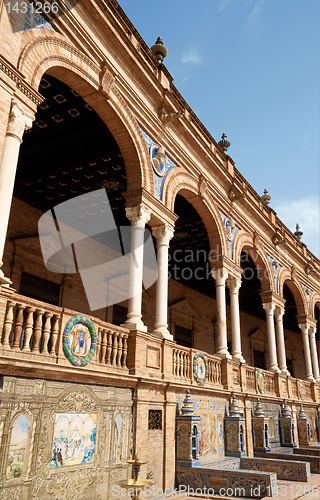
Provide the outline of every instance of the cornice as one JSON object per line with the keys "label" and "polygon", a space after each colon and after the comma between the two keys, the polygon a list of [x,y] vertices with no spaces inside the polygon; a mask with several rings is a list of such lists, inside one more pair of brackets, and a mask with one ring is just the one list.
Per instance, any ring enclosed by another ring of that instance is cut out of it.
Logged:
{"label": "cornice", "polygon": [[15,88],[21,92],[25,97],[38,106],[40,104],[44,101],[44,99],[41,94],[31,87],[28,83],[24,81],[25,78],[23,74],[1,55],[0,56],[0,71],[3,73],[15,84]]}

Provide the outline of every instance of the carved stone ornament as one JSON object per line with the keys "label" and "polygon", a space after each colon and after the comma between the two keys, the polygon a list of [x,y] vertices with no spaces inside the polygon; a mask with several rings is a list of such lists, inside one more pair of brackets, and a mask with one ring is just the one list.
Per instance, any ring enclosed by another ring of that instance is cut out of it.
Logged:
{"label": "carved stone ornament", "polygon": [[272,237],[272,243],[276,246],[283,244],[285,241],[284,237],[283,237],[280,235],[277,234]]}
{"label": "carved stone ornament", "polygon": [[229,242],[232,242],[235,236],[236,230],[236,225],[233,219],[231,219],[227,218],[226,221],[226,227],[225,225],[226,235]]}
{"label": "carved stone ornament", "polygon": [[181,111],[170,113],[168,113],[166,112],[164,107],[160,107],[158,110],[158,116],[161,122],[165,124],[165,125],[182,116],[183,113]]}
{"label": "carved stone ornament", "polygon": [[205,194],[207,189],[207,182],[201,175],[199,179],[198,189],[198,193],[200,197],[204,197]]}
{"label": "carved stone ornament", "polygon": [[254,232],[253,237],[253,247],[256,249],[258,246],[260,242],[260,237],[258,233]]}
{"label": "carved stone ornament", "polygon": [[127,207],[125,208],[127,217],[130,221],[131,222],[131,226],[135,226],[139,227],[144,228],[146,223],[150,220],[151,214],[150,212],[145,209],[142,205],[138,205],[140,206],[132,207]]}
{"label": "carved stone ornament", "polygon": [[155,238],[156,238],[157,244],[158,245],[168,245],[174,234],[174,230],[168,226],[166,225],[160,225],[162,226],[153,227],[152,229],[152,233]]}
{"label": "carved stone ornament", "polygon": [[100,73],[99,78],[99,84],[100,82],[99,91],[108,99],[110,99],[112,88],[115,82],[115,77],[111,72],[106,66],[104,66]]}
{"label": "carved stone ornament", "polygon": [[25,130],[30,129],[35,118],[34,116],[27,112],[22,108],[18,102],[13,100],[9,116],[7,131],[7,135],[15,138],[22,142],[22,138]]}

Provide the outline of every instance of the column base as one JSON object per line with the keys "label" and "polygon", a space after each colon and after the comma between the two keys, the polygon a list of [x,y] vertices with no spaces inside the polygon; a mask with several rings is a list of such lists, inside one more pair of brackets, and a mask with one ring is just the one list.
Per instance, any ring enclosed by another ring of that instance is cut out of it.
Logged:
{"label": "column base", "polygon": [[315,383],[316,381],[312,375],[309,375],[306,379],[308,382]]}
{"label": "column base", "polygon": [[173,335],[169,332],[167,328],[157,328],[151,333],[154,335],[158,337],[158,338],[162,338],[173,341]]}
{"label": "column base", "polygon": [[218,353],[214,354],[222,359],[230,359],[231,361],[232,357],[231,354],[227,351],[224,351],[220,352],[216,352]]}
{"label": "column base", "polygon": [[290,372],[286,369],[288,368],[281,368],[280,370],[282,375],[287,376],[291,376]]}
{"label": "column base", "polygon": [[242,354],[237,352],[237,353],[232,352],[232,359],[240,363],[246,363],[245,359],[243,358]]}
{"label": "column base", "polygon": [[12,282],[9,278],[5,277],[3,272],[0,268],[0,286],[5,286],[9,287],[12,283]]}
{"label": "column base", "polygon": [[276,365],[272,366],[269,367],[269,371],[270,371],[274,373],[281,373],[281,372],[278,366]]}
{"label": "column base", "polygon": [[147,325],[146,327],[143,323],[128,321],[128,322],[126,321],[125,323],[120,325],[122,327],[131,330],[139,330],[137,331],[147,332]]}

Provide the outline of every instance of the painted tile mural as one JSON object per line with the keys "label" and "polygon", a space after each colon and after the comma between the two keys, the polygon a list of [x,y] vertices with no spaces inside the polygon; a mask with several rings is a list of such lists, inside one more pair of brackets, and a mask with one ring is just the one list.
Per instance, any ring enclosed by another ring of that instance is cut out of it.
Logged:
{"label": "painted tile mural", "polygon": [[[228,404],[227,401],[211,398],[205,399],[193,398],[191,397],[195,410],[194,414],[201,417],[199,424],[200,439],[199,440],[199,455],[202,462],[203,463],[212,461],[220,455],[224,456],[224,444],[223,421]],[[177,398],[177,404],[179,408],[182,408],[184,396]]]}
{"label": "painted tile mural", "polygon": [[[308,408],[304,407],[305,412],[311,421],[311,440],[313,443],[317,443],[317,433],[316,426],[317,412],[316,408]],[[298,415],[300,410],[300,405],[299,407],[296,407],[297,413]]]}
{"label": "painted tile mural", "polygon": [[[262,403],[262,406],[265,413],[266,417],[269,417],[269,443],[271,448],[274,447],[280,446],[279,420],[279,416],[281,408],[281,405],[277,404]],[[252,409],[254,409],[256,405],[256,402],[251,402]]]}
{"label": "painted tile mural", "polygon": [[94,461],[96,437],[96,428],[97,414],[56,414],[53,441],[50,468],[62,467],[90,463]]}
{"label": "painted tile mural", "polygon": [[27,443],[28,427],[29,425],[27,417],[24,415],[19,415],[15,420],[13,425],[9,449],[6,475],[7,479],[17,478],[21,475],[23,471],[23,467],[25,456],[25,452]]}

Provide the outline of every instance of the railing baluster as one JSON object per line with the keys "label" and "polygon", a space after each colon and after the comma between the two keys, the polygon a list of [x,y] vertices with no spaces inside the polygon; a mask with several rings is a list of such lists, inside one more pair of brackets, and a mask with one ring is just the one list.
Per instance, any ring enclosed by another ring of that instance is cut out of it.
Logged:
{"label": "railing baluster", "polygon": [[16,302],[10,301],[8,301],[8,306],[5,318],[3,332],[3,340],[2,345],[7,348],[10,347],[10,341],[9,343],[10,336],[12,329],[13,320],[14,316],[14,307],[16,306]]}
{"label": "railing baluster", "polygon": [[99,364],[100,358],[101,340],[102,332],[102,328],[100,327],[98,328],[97,337],[97,342],[96,349],[95,359]]}
{"label": "railing baluster", "polygon": [[30,346],[30,341],[33,331],[33,321],[34,323],[33,315],[34,311],[35,313],[35,308],[31,307],[27,307],[27,310],[26,308],[28,314],[26,319],[25,330],[25,337],[24,346],[22,350],[30,352],[31,351]]}
{"label": "railing baluster", "polygon": [[51,330],[51,319],[53,315],[53,314],[49,312],[45,312],[45,319],[46,317],[45,324],[43,330],[43,344],[42,353],[46,355],[49,355],[48,348],[48,343],[50,338]]}
{"label": "railing baluster", "polygon": [[112,366],[116,366],[117,352],[118,339],[117,336],[116,332],[113,332],[113,338],[112,355]]}
{"label": "railing baluster", "polygon": [[110,329],[108,332],[107,342],[107,346],[106,363],[107,365],[111,365],[112,359],[112,339],[113,333]]}
{"label": "railing baluster", "polygon": [[119,334],[118,339],[118,344],[117,361],[117,366],[120,367],[121,365],[122,347],[123,342],[122,341],[122,335]]}
{"label": "railing baluster", "polygon": [[12,348],[12,350],[20,350],[20,339],[22,331],[24,318],[23,320],[23,312],[26,307],[26,304],[19,304],[17,305],[18,311],[15,322],[14,337]]}
{"label": "railing baluster", "polygon": [[42,309],[37,309],[36,311],[37,317],[34,328],[34,342],[32,352],[35,353],[39,353],[39,345],[42,332],[42,317],[45,311]]}
{"label": "railing baluster", "polygon": [[127,340],[127,334],[124,334],[123,343],[123,351],[122,364],[122,368],[127,368],[126,362],[127,358],[127,351],[128,347]]}
{"label": "railing baluster", "polygon": [[106,355],[107,341],[107,337],[108,331],[105,329],[103,329],[101,335],[101,354],[100,363],[102,364],[106,364]]}
{"label": "railing baluster", "polygon": [[55,314],[53,316],[53,323],[51,337],[51,349],[50,354],[51,356],[55,356],[56,354],[56,345],[58,337],[59,327],[59,315]]}

